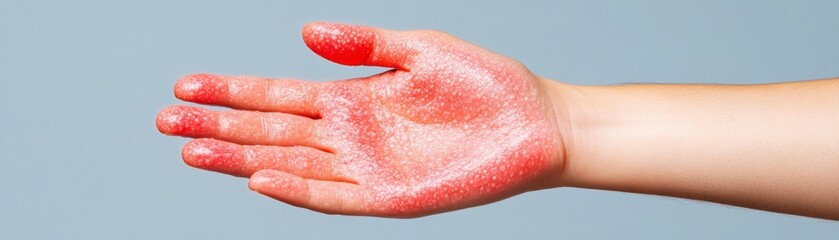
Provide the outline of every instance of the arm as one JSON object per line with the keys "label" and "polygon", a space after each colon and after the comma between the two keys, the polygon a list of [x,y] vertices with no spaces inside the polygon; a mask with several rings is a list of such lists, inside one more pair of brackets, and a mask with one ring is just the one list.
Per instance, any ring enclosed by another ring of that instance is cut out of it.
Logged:
{"label": "arm", "polygon": [[555,185],[644,193],[702,200],[771,211],[839,220],[839,80],[829,80],[755,85],[681,85],[647,84],[594,87],[571,86],[545,80],[554,99],[565,99],[554,106],[558,109],[567,109],[558,119],[568,119],[570,128],[564,136],[567,150],[566,167]]}
{"label": "arm", "polygon": [[326,213],[394,217],[416,217],[490,203],[531,190],[563,186],[595,188],[693,198],[755,208],[827,218],[839,218],[839,206],[831,200],[838,199],[839,129],[831,124],[838,116],[839,98],[831,96],[839,87],[835,81],[750,86],[644,85],[601,87],[572,86],[539,78],[516,61],[478,47],[443,33],[431,31],[395,31],[362,26],[312,22],[303,28],[303,42],[317,54],[338,64],[386,67],[392,69],[374,76],[323,83],[298,80],[197,74],[184,77],[175,86],[175,97],[186,101],[228,107],[233,110],[220,111],[188,106],[172,106],[160,112],[155,122],[163,134],[197,138],[183,147],[182,158],[190,166],[250,179],[249,188],[286,203]]}

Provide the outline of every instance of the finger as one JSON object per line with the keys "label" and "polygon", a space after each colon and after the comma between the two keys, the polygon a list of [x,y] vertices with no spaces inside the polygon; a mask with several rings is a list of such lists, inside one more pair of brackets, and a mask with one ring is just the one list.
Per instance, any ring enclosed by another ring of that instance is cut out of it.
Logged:
{"label": "finger", "polygon": [[246,177],[250,176],[256,172],[267,169],[282,171],[308,178],[338,181],[354,182],[335,170],[334,165],[335,155],[315,149],[306,147],[247,146],[240,145],[213,139],[196,139],[186,144],[182,151],[182,156],[185,163],[193,167],[237,176]]}
{"label": "finger", "polygon": [[249,111],[216,111],[190,106],[171,106],[161,111],[157,118],[157,126],[160,131],[165,134],[196,138],[213,138],[242,144],[257,145],[299,146],[307,146],[325,149],[316,138],[314,132],[315,120],[297,115],[282,113],[269,113]]}
{"label": "finger", "polygon": [[307,46],[318,55],[334,62],[345,65],[362,65],[387,67],[408,70],[416,51],[411,48],[410,39],[407,33],[362,26],[331,23],[316,22],[307,24],[303,27],[303,39]]}
{"label": "finger", "polygon": [[372,215],[371,209],[367,203],[367,191],[359,185],[345,182],[328,181],[309,179],[280,171],[268,170],[256,172],[250,179],[249,187],[253,190],[265,195],[292,205],[330,214],[359,215]]}
{"label": "finger", "polygon": [[316,97],[320,88],[320,84],[315,82],[308,82],[299,80],[281,79],[271,79],[256,77],[236,77],[205,74],[193,74],[182,78],[175,84],[175,96],[182,100],[204,104],[227,106],[235,109],[277,112],[282,112],[317,118],[319,114],[315,106]]}

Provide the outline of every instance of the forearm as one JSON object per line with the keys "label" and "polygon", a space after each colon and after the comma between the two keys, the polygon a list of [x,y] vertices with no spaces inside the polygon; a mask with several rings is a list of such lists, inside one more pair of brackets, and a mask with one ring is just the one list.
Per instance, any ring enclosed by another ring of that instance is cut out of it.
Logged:
{"label": "forearm", "polygon": [[826,218],[839,219],[839,80],[757,85],[663,85],[649,84],[595,87],[573,86],[551,83],[555,94],[563,92],[562,103],[554,107],[567,109],[556,111],[567,115],[569,129],[563,137],[566,147],[566,165],[557,185],[654,194],[703,200],[772,211]]}

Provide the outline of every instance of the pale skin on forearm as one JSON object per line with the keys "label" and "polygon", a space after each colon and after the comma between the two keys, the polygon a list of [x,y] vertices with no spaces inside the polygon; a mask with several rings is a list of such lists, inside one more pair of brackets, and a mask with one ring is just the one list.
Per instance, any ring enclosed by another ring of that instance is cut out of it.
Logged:
{"label": "pale skin on forearm", "polygon": [[687,85],[641,84],[591,87],[566,85],[543,79],[554,95],[561,94],[564,101],[557,106],[566,107],[572,134],[565,134],[568,149],[566,165],[560,178],[555,179],[555,185],[654,194],[709,201],[749,208],[839,220],[839,113],[839,79],[754,85]]}
{"label": "pale skin on forearm", "polygon": [[834,219],[839,218],[839,206],[832,200],[839,199],[839,129],[833,123],[839,121],[839,100],[832,92],[839,91],[838,81],[743,86],[679,85],[638,85],[599,87],[574,86],[540,78],[514,60],[486,50],[443,33],[431,31],[394,31],[369,27],[316,22],[303,27],[303,41],[318,55],[339,64],[387,67],[393,70],[369,77],[321,83],[299,80],[195,74],[181,78],[175,86],[175,97],[186,101],[232,108],[228,111],[216,111],[188,106],[172,106],[160,112],[155,123],[163,134],[197,138],[183,147],[182,156],[187,165],[249,179],[249,188],[286,203],[326,213],[391,217],[416,217],[486,204],[532,190],[566,186],[605,189],[683,197],[780,212]]}

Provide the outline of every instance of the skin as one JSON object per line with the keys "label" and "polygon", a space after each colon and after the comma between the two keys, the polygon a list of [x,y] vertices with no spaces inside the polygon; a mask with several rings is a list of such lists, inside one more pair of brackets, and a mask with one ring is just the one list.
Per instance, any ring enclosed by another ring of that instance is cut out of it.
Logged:
{"label": "skin", "polygon": [[370,77],[325,83],[251,77],[230,77],[202,74],[186,76],[176,84],[175,95],[182,100],[230,107],[238,110],[221,112],[186,106],[173,106],[162,111],[157,118],[158,129],[166,134],[198,138],[185,146],[182,154],[186,163],[194,167],[250,178],[249,187],[256,191],[290,204],[328,213],[398,217],[415,217],[489,203],[539,187],[561,167],[561,153],[559,132],[539,79],[516,61],[474,46],[442,33],[430,31],[395,32],[366,27],[313,22],[303,28],[303,39],[307,46],[322,57],[340,64],[392,67],[391,71]]}
{"label": "skin", "polygon": [[175,85],[175,96],[188,102],[229,107],[234,110],[216,111],[190,106],[171,106],[158,113],[157,128],[164,134],[196,138],[185,146],[181,155],[187,164],[202,169],[249,178],[249,188],[286,203],[324,213],[392,217],[417,217],[494,202],[524,192],[564,186],[603,189],[690,198],[766,210],[839,220],[839,157],[839,103],[839,81],[830,81],[744,86],[683,85],[644,85],[593,87],[563,84],[536,76],[518,62],[437,31],[393,31],[369,27],[327,23],[310,23],[303,28],[303,41],[319,56],[340,64],[388,67],[392,70],[370,77],[322,83],[297,80],[196,74],[184,77]]}
{"label": "skin", "polygon": [[650,84],[611,86],[575,86],[576,90],[565,91],[565,97],[571,99],[574,116],[570,121],[574,122],[572,146],[567,146],[569,159],[560,185],[661,195],[701,200],[762,210],[821,218],[839,220],[839,104],[839,79],[751,85],[682,85]]}

